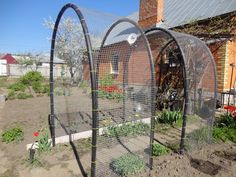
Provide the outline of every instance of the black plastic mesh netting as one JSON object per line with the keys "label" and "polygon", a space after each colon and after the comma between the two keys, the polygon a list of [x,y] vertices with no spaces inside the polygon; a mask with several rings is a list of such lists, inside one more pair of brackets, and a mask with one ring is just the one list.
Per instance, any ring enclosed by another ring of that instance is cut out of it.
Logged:
{"label": "black plastic mesh netting", "polygon": [[173,149],[179,151],[179,144],[182,153],[185,150],[189,151],[203,146],[211,142],[212,127],[213,125],[215,112],[216,90],[216,76],[214,60],[211,53],[206,45],[201,41],[195,37],[189,35],[161,29],[151,29],[146,34],[152,50],[155,65],[157,85],[157,89],[156,106],[157,110],[156,115],[156,131],[155,136],[156,140],[167,145],[168,146]]}
{"label": "black plastic mesh netting", "polygon": [[[152,60],[146,39],[139,28],[133,23],[127,20],[120,20],[111,27],[106,35],[95,62],[97,74],[98,96],[98,111],[99,115],[98,119],[99,133],[97,143],[96,176],[121,176],[141,171],[149,166],[150,154],[150,142],[151,120],[153,108],[152,98],[154,97],[153,87],[154,89],[153,69]],[[121,167],[120,163],[128,163],[126,167],[133,172],[127,172]],[[131,27],[132,31],[126,30]],[[131,167],[133,165],[136,167]]]}

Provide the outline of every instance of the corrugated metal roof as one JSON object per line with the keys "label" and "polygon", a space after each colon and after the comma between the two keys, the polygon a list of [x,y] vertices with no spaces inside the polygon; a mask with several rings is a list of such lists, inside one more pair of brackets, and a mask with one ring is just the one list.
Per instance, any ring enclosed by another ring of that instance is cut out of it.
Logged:
{"label": "corrugated metal roof", "polygon": [[[236,0],[164,0],[164,22],[161,22],[155,25],[164,28],[171,28],[187,24],[193,21],[198,20],[202,20],[221,15],[236,11]],[[131,25],[126,23],[123,23],[113,29],[112,33],[109,39],[106,43],[107,45],[121,41],[127,39],[129,34],[133,33],[137,33],[137,29]],[[126,17],[138,22],[139,17],[139,12],[136,12]],[[128,32],[124,35],[124,31]]]}
{"label": "corrugated metal roof", "polygon": [[[201,20],[225,14],[236,11],[236,0],[164,0],[164,23],[160,25],[157,25],[167,28],[171,28],[182,25],[186,24],[195,20]],[[137,22],[138,22],[139,14],[140,13],[136,12],[131,15],[127,17],[131,19],[132,19]]]}

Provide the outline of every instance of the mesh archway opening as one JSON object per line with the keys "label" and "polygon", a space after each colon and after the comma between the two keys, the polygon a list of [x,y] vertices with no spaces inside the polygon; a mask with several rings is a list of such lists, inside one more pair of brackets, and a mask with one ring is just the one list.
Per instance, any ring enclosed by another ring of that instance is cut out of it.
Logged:
{"label": "mesh archway opening", "polygon": [[[76,159],[81,171],[82,175],[85,175],[90,169],[90,165],[91,159],[95,159],[95,153],[94,149],[84,161],[80,160],[79,155],[83,149],[80,145],[85,143],[89,148],[90,152],[91,143],[94,147],[97,139],[91,139],[92,133],[96,135],[94,120],[96,120],[96,112],[91,111],[97,109],[94,64],[92,58],[92,49],[89,32],[83,15],[78,7],[73,4],[67,4],[61,8],[54,25],[51,44],[50,61],[50,106],[51,112],[49,116],[49,124],[53,147],[58,143],[63,143],[70,142]],[[75,12],[78,20],[74,19],[66,19],[61,23],[63,16],[68,9],[70,9]],[[56,66],[58,58],[63,61],[59,67]],[[85,59],[88,64],[85,69],[83,63]],[[74,27],[75,33],[72,33],[70,27]],[[63,26],[66,22],[70,26]],[[93,165],[91,169],[95,169]],[[65,30],[68,30],[66,34]]]}
{"label": "mesh archway opening", "polygon": [[[185,34],[175,32],[159,28],[153,28],[146,32],[153,54],[156,72],[157,86],[157,108],[158,112],[157,119],[157,128],[156,139],[170,147],[180,147],[178,148],[182,153],[184,150],[189,151],[199,148],[211,142],[212,127],[213,125],[215,113],[216,93],[216,88],[217,84],[215,63],[211,53],[206,45],[200,40],[195,37]],[[170,115],[172,120],[167,120]],[[167,125],[167,129],[163,129],[161,129]]]}
{"label": "mesh archway opening", "polygon": [[[99,130],[97,137],[97,148],[96,171],[96,176],[121,176],[135,173],[152,166],[152,148],[153,136],[154,114],[154,100],[155,94],[154,89],[155,85],[154,74],[154,67],[150,50],[147,40],[141,29],[132,21],[128,19],[121,19],[112,25],[104,37],[98,56],[94,63],[96,63],[98,107],[98,118],[97,123]],[[123,173],[116,165],[121,161],[128,162],[128,165],[135,165],[139,167],[136,170]],[[131,26],[132,30],[128,30]]]}

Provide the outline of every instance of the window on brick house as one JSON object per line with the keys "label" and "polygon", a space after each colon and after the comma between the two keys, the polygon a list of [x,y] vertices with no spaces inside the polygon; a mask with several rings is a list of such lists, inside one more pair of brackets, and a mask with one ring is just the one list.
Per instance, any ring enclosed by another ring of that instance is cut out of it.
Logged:
{"label": "window on brick house", "polygon": [[119,72],[119,55],[117,53],[113,53],[111,59],[111,74],[118,74]]}

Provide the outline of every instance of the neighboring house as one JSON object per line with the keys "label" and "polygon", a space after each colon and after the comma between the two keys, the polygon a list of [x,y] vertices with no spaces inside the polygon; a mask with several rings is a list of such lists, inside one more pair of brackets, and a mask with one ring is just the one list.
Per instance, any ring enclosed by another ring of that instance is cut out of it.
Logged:
{"label": "neighboring house", "polygon": [[4,54],[0,56],[0,76],[7,76],[9,72],[9,67],[7,67],[11,64],[16,64],[17,62],[15,58],[10,54]]}
{"label": "neighboring house", "polygon": [[0,56],[0,60],[6,60],[6,63],[9,64],[17,64],[18,63],[16,59],[10,54],[4,54]]}
{"label": "neighboring house", "polygon": [[[197,20],[202,21],[207,21],[211,18],[219,16],[229,16],[236,12],[236,0],[211,0],[210,2],[205,0],[140,0],[140,6],[139,13],[138,11],[127,17],[137,22],[144,30],[153,27],[160,27],[168,29],[174,29]],[[106,42],[106,49],[100,53],[104,53],[107,58],[102,58],[100,70],[111,70],[106,72],[114,75],[114,76],[118,81],[122,81],[123,75],[122,69],[124,65],[124,60],[125,52],[121,51],[128,51],[129,47],[126,41],[130,34],[138,32],[132,25],[125,23],[116,27]],[[218,79],[218,91],[223,92],[229,90],[231,77],[231,63],[235,63],[236,57],[236,40],[227,40],[219,47],[217,40],[209,40],[207,43],[212,52],[216,62]],[[147,75],[142,72],[143,67],[148,67],[148,64],[133,63],[128,70],[136,71],[137,75],[136,80],[133,80],[134,83]],[[130,58],[136,57],[142,58],[143,53],[139,52],[137,49]],[[84,65],[84,74],[88,74],[87,69],[89,65]],[[232,88],[234,86],[236,75],[234,71]],[[156,56],[154,49],[153,51],[154,61]],[[115,50],[119,48],[119,53]],[[110,67],[106,66],[110,64]],[[85,78],[89,78],[86,75]],[[130,80],[132,76],[128,79]]]}

